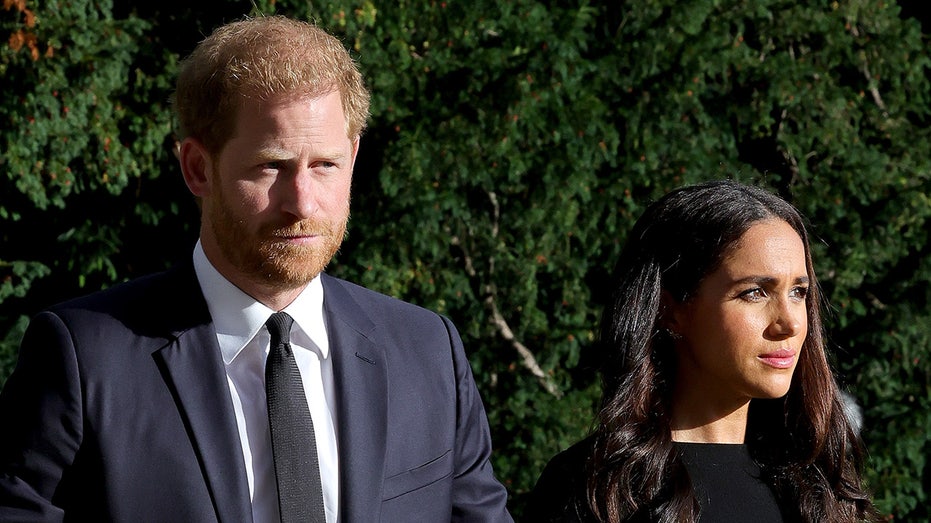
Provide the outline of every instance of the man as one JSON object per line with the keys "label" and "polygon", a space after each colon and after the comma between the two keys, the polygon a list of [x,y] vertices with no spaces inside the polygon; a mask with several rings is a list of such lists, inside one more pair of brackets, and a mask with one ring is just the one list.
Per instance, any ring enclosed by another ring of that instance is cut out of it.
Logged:
{"label": "man", "polygon": [[25,334],[17,367],[0,396],[0,520],[179,521],[509,521],[505,489],[492,477],[488,423],[458,334],[447,318],[321,273],[340,245],[348,221],[351,175],[368,112],[368,95],[354,63],[336,39],[311,25],[276,16],[226,24],[204,40],[182,65],[174,100],[183,138],[178,153],[185,182],[201,204],[201,234],[189,264],[53,307],[37,315]]}

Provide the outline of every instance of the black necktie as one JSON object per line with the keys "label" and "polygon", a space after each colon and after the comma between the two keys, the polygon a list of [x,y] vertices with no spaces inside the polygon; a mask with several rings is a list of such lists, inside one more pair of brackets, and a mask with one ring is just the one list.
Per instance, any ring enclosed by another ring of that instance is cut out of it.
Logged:
{"label": "black necktie", "polygon": [[272,342],[265,369],[267,402],[281,521],[285,523],[325,522],[325,514],[313,424],[300,375],[289,341],[293,318],[283,312],[278,312],[270,316],[266,324]]}

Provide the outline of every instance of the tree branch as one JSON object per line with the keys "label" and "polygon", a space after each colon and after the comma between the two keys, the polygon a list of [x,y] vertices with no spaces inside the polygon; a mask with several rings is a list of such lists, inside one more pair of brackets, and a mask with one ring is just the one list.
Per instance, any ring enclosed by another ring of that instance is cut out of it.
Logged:
{"label": "tree branch", "polygon": [[[520,356],[523,366],[535,376],[542,387],[550,394],[556,397],[561,397],[562,393],[556,385],[540,366],[531,350],[517,339],[509,325],[497,306],[497,292],[493,284],[481,284],[480,289],[483,296],[483,303],[491,315],[490,321],[496,328],[500,336],[514,348]],[[468,276],[476,282],[480,279],[472,261],[472,256],[459,237],[455,235],[451,235],[450,243],[462,249],[465,269]],[[488,195],[494,209],[493,216],[492,237],[497,239],[500,210],[495,192],[489,192]],[[494,257],[489,257],[490,272],[494,272]],[[467,225],[466,232],[470,238],[474,236]]]}
{"label": "tree branch", "polygon": [[[887,110],[881,95],[870,71],[868,59],[865,52],[860,52],[863,58],[861,66],[861,72],[867,80],[868,89],[876,105],[883,111]],[[851,34],[856,38],[860,37],[859,31],[856,24],[848,21],[848,27]]]}

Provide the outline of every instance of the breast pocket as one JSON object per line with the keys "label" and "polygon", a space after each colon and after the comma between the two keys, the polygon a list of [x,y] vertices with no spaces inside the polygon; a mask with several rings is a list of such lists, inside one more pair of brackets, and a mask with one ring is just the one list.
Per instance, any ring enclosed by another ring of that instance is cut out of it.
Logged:
{"label": "breast pocket", "polygon": [[383,495],[383,500],[387,501],[430,485],[453,475],[453,452],[449,450],[440,456],[412,469],[385,479]]}

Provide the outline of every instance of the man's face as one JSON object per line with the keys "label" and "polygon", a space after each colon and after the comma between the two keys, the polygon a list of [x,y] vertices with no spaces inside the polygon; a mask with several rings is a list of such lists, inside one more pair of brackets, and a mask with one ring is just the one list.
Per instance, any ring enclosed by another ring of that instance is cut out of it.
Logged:
{"label": "man's face", "polygon": [[299,97],[263,102],[249,100],[239,111],[233,136],[214,158],[206,160],[207,191],[201,195],[203,206],[201,239],[208,257],[221,273],[255,298],[254,285],[261,289],[258,294],[301,288],[323,270],[338,249],[345,234],[349,213],[350,187],[358,140],[349,140],[339,92],[332,92],[315,98]]}

